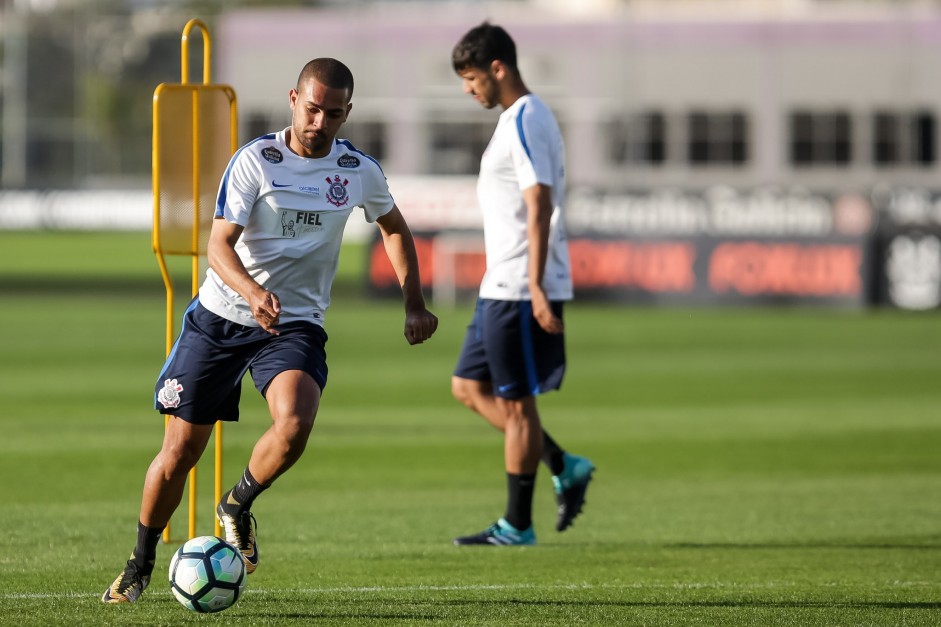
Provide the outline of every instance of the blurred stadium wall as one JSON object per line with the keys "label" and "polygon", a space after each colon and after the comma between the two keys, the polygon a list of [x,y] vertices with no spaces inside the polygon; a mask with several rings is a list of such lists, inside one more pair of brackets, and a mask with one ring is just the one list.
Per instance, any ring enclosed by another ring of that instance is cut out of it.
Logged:
{"label": "blurred stadium wall", "polygon": [[[236,3],[203,3],[214,38],[214,79],[237,89],[242,141],[288,124],[287,93],[306,58],[335,56],[350,64],[357,79],[353,113],[344,133],[354,144],[381,160],[402,208],[435,248],[440,267],[471,267],[475,235],[473,177],[496,118],[463,94],[448,62],[451,47],[464,30],[486,18],[505,25],[516,38],[525,79],[556,110],[568,145],[570,231],[586,257],[576,259],[585,295],[657,302],[805,302],[854,307],[880,301],[911,308],[933,308],[941,302],[941,171],[938,154],[941,95],[941,8],[937,2],[810,0],[531,2],[329,2],[242,8]],[[42,16],[8,0],[3,9],[3,190],[0,194],[0,228],[53,228],[78,222],[88,227],[146,228],[149,223],[149,98],[156,83],[179,80],[179,32],[190,13],[143,0],[125,3],[120,14],[73,3],[70,27],[58,25],[49,6]],[[35,64],[71,69],[71,79],[56,84],[59,95],[43,92]],[[437,277],[442,293],[460,294],[455,277]],[[353,237],[369,232],[353,220]],[[31,190],[68,189],[63,195]],[[115,188],[130,189],[126,194],[103,194]]]}

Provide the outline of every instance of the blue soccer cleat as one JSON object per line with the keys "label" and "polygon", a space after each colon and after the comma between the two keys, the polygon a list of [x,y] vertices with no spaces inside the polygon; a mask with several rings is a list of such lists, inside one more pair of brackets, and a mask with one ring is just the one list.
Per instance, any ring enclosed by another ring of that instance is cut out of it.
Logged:
{"label": "blue soccer cleat", "polygon": [[591,461],[586,458],[564,453],[564,468],[562,473],[552,477],[558,508],[558,515],[556,525],[556,530],[561,532],[571,526],[575,518],[581,513],[585,500],[585,495],[595,469]]}
{"label": "blue soccer cleat", "polygon": [[502,518],[479,534],[455,538],[454,544],[459,546],[472,545],[520,546],[533,545],[537,542],[532,526],[525,530],[519,530]]}

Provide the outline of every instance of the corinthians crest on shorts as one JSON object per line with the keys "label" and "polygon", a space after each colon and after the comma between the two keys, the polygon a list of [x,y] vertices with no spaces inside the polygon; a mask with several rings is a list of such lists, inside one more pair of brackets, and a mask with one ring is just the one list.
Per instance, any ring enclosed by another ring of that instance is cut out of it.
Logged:
{"label": "corinthians crest on shorts", "polygon": [[326,194],[328,202],[339,207],[347,203],[349,199],[349,193],[346,186],[349,182],[348,179],[343,179],[338,175],[334,175],[333,179],[327,177],[328,188]]}
{"label": "corinthians crest on shorts", "polygon": [[158,392],[157,399],[165,408],[175,408],[179,406],[181,401],[180,393],[184,389],[182,385],[178,383],[178,379],[166,379],[164,382],[164,387]]}

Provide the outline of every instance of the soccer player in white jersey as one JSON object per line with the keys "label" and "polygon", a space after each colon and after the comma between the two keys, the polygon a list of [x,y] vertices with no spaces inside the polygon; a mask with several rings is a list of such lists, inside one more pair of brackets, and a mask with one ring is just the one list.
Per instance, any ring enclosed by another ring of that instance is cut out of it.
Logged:
{"label": "soccer player in white jersey", "polygon": [[395,204],[379,164],[336,135],[350,113],[354,79],[348,68],[336,59],[320,58],[306,64],[289,96],[292,126],[245,144],[232,158],[221,181],[208,247],[209,268],[205,282],[185,313],[181,333],[159,376],[155,392],[155,409],[170,416],[162,447],[146,472],[136,545],[123,571],[101,597],[104,603],[136,602],[149,583],[154,566],[158,539],[181,500],[188,473],[204,451],[216,420],[237,421],[241,379],[247,370],[269,407],[273,425],[258,439],[240,481],[224,495],[216,509],[228,541],[240,549],[249,574],[259,564],[252,507],[255,498],[301,457],[312,429],[327,378],[324,321],[336,272],[344,224],[355,207],[363,208],[367,221],[378,223],[386,251],[400,281],[405,303],[404,336],[410,345],[427,341],[437,329],[437,318],[427,310],[420,285],[418,260],[409,228]]}
{"label": "soccer player in white jersey", "polygon": [[480,533],[454,539],[457,545],[523,545],[535,543],[532,515],[533,489],[540,459],[551,470],[558,507],[556,530],[565,531],[581,511],[594,466],[588,459],[567,453],[544,431],[537,408],[536,396],[560,387],[566,366],[562,304],[573,296],[562,204],[565,192],[564,147],[558,124],[545,103],[527,89],[518,70],[515,43],[504,29],[486,22],[470,30],[453,49],[452,64],[466,91],[487,109],[500,105],[503,109],[493,136],[481,159],[477,191],[484,224],[486,267],[474,316],[468,328],[452,381],[452,394],[504,433],[504,454],[509,496],[504,516]]}

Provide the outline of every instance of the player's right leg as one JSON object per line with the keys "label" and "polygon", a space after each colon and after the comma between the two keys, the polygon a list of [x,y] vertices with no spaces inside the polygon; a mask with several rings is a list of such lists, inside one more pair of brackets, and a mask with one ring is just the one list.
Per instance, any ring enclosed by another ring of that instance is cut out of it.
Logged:
{"label": "player's right leg", "polygon": [[156,560],[156,547],[162,532],[182,498],[188,473],[198,460],[204,450],[212,431],[212,425],[194,425],[172,416],[167,426],[161,450],[151,463],[145,479],[138,530],[138,539],[133,551],[122,572],[102,595],[102,603],[135,603],[149,584]]}
{"label": "player's right leg", "polygon": [[149,582],[156,556],[156,546],[161,532],[180,503],[189,472],[204,451],[216,420],[237,421],[242,378],[250,361],[270,337],[264,330],[231,322],[209,311],[195,298],[186,310],[180,334],[158,377],[154,398],[155,408],[162,414],[170,415],[161,450],[151,464],[146,475],[139,521],[138,542],[124,570],[101,597],[104,603],[136,602]]}

